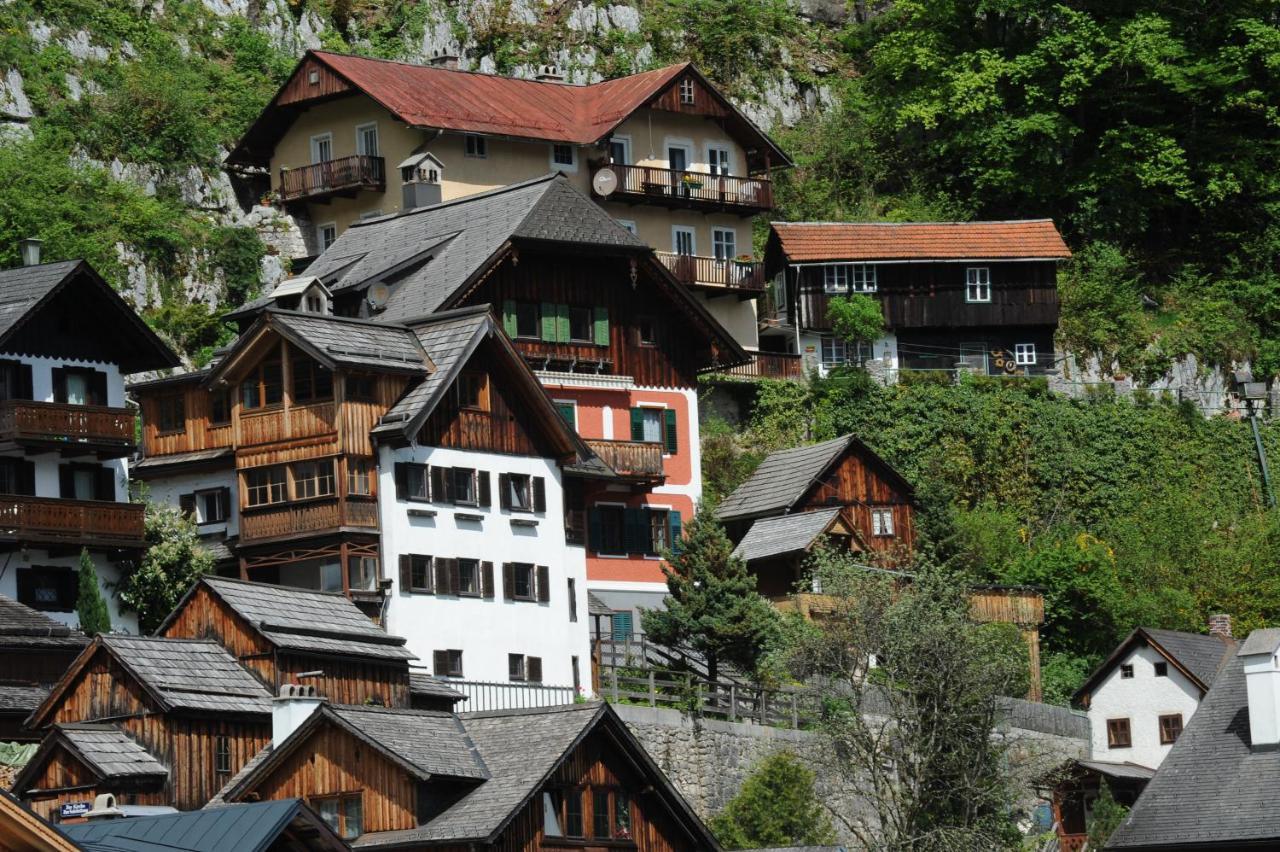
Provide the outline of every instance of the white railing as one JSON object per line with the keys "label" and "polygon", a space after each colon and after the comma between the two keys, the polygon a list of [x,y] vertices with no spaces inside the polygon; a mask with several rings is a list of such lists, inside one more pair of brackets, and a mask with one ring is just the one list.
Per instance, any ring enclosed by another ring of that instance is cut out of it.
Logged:
{"label": "white railing", "polygon": [[573,687],[534,683],[472,681],[441,678],[443,683],[467,696],[465,700],[458,702],[455,706],[455,712],[467,712],[544,707],[575,703],[575,691]]}

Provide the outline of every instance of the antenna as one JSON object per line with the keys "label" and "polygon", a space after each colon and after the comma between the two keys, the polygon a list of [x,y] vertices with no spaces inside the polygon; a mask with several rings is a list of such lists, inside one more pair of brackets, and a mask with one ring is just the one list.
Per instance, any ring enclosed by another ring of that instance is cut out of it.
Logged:
{"label": "antenna", "polygon": [[381,310],[385,307],[390,294],[390,289],[386,283],[379,282],[372,285],[369,289],[367,299],[370,306],[375,310]]}
{"label": "antenna", "polygon": [[610,195],[617,189],[618,179],[616,174],[612,169],[606,168],[601,168],[593,175],[592,182],[593,191],[599,196],[606,197]]}

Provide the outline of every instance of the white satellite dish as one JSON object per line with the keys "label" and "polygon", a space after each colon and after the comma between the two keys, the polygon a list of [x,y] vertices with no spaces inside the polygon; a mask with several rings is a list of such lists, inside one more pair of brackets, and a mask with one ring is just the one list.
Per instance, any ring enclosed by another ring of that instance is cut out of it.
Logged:
{"label": "white satellite dish", "polygon": [[618,181],[617,176],[613,170],[605,168],[601,168],[595,173],[592,179],[592,187],[594,192],[599,196],[606,197],[613,193],[617,188]]}
{"label": "white satellite dish", "polygon": [[387,284],[380,282],[372,285],[369,289],[367,298],[370,306],[376,310],[379,310],[385,307],[390,295],[390,289]]}

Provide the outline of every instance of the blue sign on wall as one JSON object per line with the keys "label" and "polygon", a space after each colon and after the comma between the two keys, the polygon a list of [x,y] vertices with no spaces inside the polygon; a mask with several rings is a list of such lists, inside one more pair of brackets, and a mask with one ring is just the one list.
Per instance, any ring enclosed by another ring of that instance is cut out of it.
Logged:
{"label": "blue sign on wall", "polygon": [[82,817],[86,815],[91,809],[92,803],[85,801],[79,802],[70,802],[61,805],[59,811],[59,818],[64,819]]}

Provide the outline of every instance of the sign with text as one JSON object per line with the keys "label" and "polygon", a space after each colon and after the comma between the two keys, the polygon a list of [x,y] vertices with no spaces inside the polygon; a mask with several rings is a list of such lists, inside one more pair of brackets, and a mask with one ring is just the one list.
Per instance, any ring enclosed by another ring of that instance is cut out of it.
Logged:
{"label": "sign with text", "polygon": [[91,809],[92,803],[85,801],[71,802],[62,804],[59,809],[59,815],[60,819],[76,818],[85,816]]}

